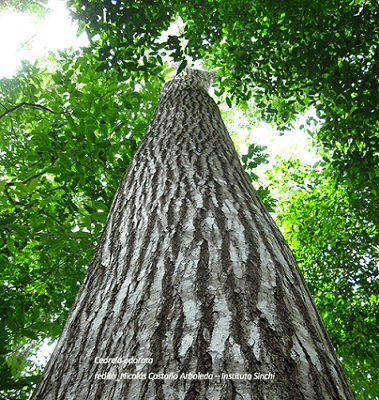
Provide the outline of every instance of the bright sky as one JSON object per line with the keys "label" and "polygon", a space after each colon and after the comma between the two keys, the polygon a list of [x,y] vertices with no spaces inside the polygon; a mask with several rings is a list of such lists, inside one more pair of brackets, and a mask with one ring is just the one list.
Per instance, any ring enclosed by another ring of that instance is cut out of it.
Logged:
{"label": "bright sky", "polygon": [[[271,164],[263,164],[256,169],[255,173],[264,181],[263,171],[270,169],[278,158],[285,159],[292,157],[300,157],[304,163],[313,164],[322,159],[311,146],[311,140],[308,134],[298,128],[302,125],[307,126],[306,122],[306,118],[311,116],[316,117],[314,112],[309,111],[306,116],[302,116],[293,124],[295,129],[290,131],[286,131],[285,135],[280,136],[277,130],[272,127],[268,124],[262,122],[257,126],[250,127],[250,133],[237,128],[237,131],[242,139],[245,132],[247,144],[253,143],[268,147],[264,152],[270,155],[269,160]],[[245,146],[242,153],[247,153],[247,146]],[[237,116],[236,121],[239,121]],[[229,131],[232,128],[228,127]]]}
{"label": "bright sky", "polygon": [[[76,37],[76,28],[70,19],[65,0],[50,0],[47,7],[51,10],[42,24],[38,26],[35,20],[33,21],[30,15],[11,12],[4,14],[0,14],[0,76],[11,77],[20,64],[21,59],[27,59],[33,63],[37,58],[51,50],[67,48],[71,46],[75,48],[86,45],[87,40],[84,34],[78,40]],[[22,45],[27,42],[25,46]]]}

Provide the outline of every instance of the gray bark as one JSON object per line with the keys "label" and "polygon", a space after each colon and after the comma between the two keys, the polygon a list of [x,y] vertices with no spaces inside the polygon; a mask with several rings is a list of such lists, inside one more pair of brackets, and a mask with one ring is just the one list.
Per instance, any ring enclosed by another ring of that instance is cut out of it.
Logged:
{"label": "gray bark", "polygon": [[118,189],[103,233],[59,341],[33,395],[32,400],[191,399],[354,399],[353,395],[305,282],[287,244],[244,172],[216,105],[205,89],[210,79],[206,73],[187,71],[187,75],[166,84],[144,137]]}

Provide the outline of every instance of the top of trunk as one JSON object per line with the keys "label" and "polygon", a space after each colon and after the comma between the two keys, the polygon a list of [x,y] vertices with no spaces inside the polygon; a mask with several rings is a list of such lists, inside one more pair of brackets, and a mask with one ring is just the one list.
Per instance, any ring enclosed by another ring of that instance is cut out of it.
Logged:
{"label": "top of trunk", "polygon": [[211,86],[218,75],[216,71],[209,71],[196,69],[192,69],[186,66],[182,73],[171,79],[162,86],[161,97],[171,90],[198,89],[208,93]]}

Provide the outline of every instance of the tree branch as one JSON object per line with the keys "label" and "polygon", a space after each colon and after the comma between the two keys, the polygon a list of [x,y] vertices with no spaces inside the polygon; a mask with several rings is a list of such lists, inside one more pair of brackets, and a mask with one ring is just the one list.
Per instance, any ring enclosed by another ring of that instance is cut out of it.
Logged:
{"label": "tree branch", "polygon": [[2,114],[0,115],[0,119],[1,119],[12,112],[24,106],[38,108],[51,113],[55,115],[60,115],[66,113],[70,112],[69,111],[57,112],[55,112],[48,108],[44,106],[38,104],[23,102],[12,108],[11,109],[7,109],[2,103],[1,105],[7,110]]}
{"label": "tree branch", "polygon": [[22,44],[16,52],[16,54],[25,46],[32,40],[36,37],[36,34],[34,34],[34,35]]}
{"label": "tree branch", "polygon": [[[25,184],[26,184],[32,180],[47,173],[44,171],[34,175],[27,178],[23,181],[20,183]],[[15,183],[13,182],[9,182],[4,186],[6,187],[15,186]]]}
{"label": "tree branch", "polygon": [[47,173],[45,172],[47,171],[42,171],[44,172],[41,172],[37,174],[30,177],[29,177],[22,182],[24,184],[26,184],[32,180],[41,176]]}
{"label": "tree branch", "polygon": [[[4,191],[9,201],[13,204],[21,205],[25,205],[25,203],[14,201],[16,200],[13,200],[8,191],[8,187],[15,186],[15,182],[9,182],[5,184]],[[27,178],[23,181],[20,183],[25,184],[26,184],[30,182],[30,181],[39,177],[47,173],[45,172],[47,171],[43,171],[39,173],[34,175]]]}
{"label": "tree branch", "polygon": [[20,204],[22,203],[15,202],[10,195],[8,191],[8,186],[7,188],[8,183],[4,188],[4,191],[7,197],[10,202],[10,203],[15,204]]}

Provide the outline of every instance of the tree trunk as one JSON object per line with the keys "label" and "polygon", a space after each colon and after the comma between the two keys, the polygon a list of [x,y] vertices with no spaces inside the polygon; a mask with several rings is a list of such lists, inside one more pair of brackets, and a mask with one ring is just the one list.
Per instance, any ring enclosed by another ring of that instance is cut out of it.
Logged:
{"label": "tree trunk", "polygon": [[353,395],[300,270],[281,234],[244,172],[215,102],[206,92],[212,75],[188,69],[186,76],[172,80],[164,86],[161,97],[142,141],[118,189],[103,233],[58,343],[33,395],[32,400],[195,399],[354,399]]}

